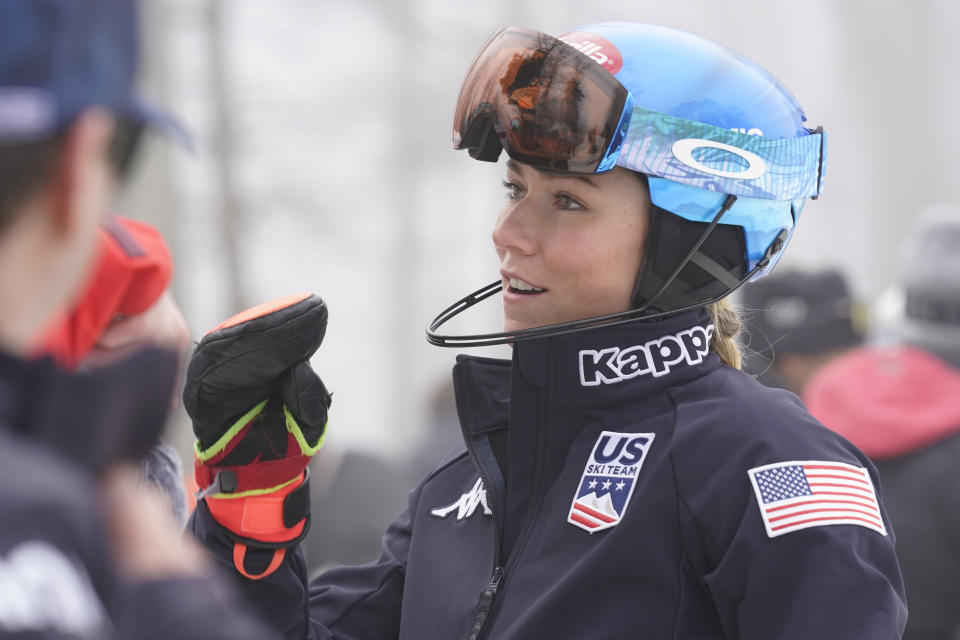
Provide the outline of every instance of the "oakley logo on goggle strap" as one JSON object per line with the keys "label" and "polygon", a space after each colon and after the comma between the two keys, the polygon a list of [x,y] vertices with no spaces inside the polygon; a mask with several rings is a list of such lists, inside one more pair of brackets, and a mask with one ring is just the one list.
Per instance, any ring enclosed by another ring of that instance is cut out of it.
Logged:
{"label": "oakley logo on goggle strap", "polygon": [[629,126],[617,164],[629,169],[698,188],[740,196],[784,201],[817,196],[821,189],[826,158],[825,138],[822,131],[786,138],[776,138],[728,129],[651,111],[634,105]]}
{"label": "oakley logo on goggle strap", "polygon": [[647,374],[658,377],[668,374],[674,366],[683,363],[690,365],[699,364],[709,352],[709,344],[714,332],[714,324],[704,326],[696,326],[678,333],[664,336],[641,345],[637,345],[626,348],[614,347],[598,350],[580,350],[579,356],[580,379],[582,386],[597,386],[603,384],[612,384]]}
{"label": "oakley logo on goggle strap", "polygon": [[[766,171],[766,163],[758,155],[737,147],[719,142],[694,138],[686,138],[673,143],[671,150],[675,158],[688,167],[707,174],[719,177],[744,180],[760,178]],[[694,156],[694,151],[703,148],[716,149],[736,155],[748,164],[744,169],[734,171],[713,168],[697,160]]]}

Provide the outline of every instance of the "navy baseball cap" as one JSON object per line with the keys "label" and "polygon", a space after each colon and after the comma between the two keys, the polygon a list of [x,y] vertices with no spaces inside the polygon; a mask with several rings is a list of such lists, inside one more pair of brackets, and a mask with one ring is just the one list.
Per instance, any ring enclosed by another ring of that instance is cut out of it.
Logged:
{"label": "navy baseball cap", "polygon": [[46,139],[63,130],[87,107],[102,106],[119,117],[163,131],[184,143],[188,141],[186,133],[173,119],[137,97],[134,90],[138,53],[137,7],[134,0],[0,0],[0,144],[29,143]]}

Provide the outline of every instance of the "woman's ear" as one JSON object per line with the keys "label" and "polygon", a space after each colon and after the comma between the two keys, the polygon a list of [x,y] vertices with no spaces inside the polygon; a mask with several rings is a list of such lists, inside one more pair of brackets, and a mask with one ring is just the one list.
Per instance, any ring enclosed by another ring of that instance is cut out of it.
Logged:
{"label": "woman's ear", "polygon": [[47,192],[51,201],[52,229],[56,234],[71,234],[94,225],[101,217],[111,194],[114,179],[108,157],[109,147],[113,130],[113,118],[107,110],[96,107],[85,110],[74,121],[65,136],[59,157],[47,184]]}

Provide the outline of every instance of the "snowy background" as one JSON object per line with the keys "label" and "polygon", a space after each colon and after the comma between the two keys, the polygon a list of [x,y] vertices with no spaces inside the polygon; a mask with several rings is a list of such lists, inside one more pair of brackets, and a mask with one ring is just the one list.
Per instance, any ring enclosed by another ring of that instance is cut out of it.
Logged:
{"label": "snowy background", "polygon": [[[798,97],[812,125],[823,125],[830,136],[830,164],[824,198],[808,205],[782,265],[842,268],[860,299],[875,299],[893,276],[898,243],[921,208],[936,202],[957,202],[955,183],[960,170],[956,60],[960,59],[960,4],[949,0],[761,2],[757,0],[620,0],[490,0],[480,3],[433,0],[146,0],[145,93],[177,115],[195,137],[193,154],[154,140],[149,143],[133,183],[116,206],[119,212],[155,223],[167,236],[175,255],[175,292],[195,336],[248,305],[297,291],[316,291],[331,307],[327,338],[313,362],[335,394],[330,442],[382,453],[409,454],[419,447],[437,389],[448,382],[454,351],[428,346],[422,334],[428,319],[460,296],[498,277],[489,232],[503,198],[500,167],[476,162],[450,148],[450,120],[459,83],[476,49],[499,27],[512,23],[556,34],[602,19],[645,21],[687,29],[728,45],[766,66]],[[457,326],[479,332],[499,329],[499,310],[492,300]],[[190,438],[185,415],[178,409],[170,425],[171,438],[186,452]]]}

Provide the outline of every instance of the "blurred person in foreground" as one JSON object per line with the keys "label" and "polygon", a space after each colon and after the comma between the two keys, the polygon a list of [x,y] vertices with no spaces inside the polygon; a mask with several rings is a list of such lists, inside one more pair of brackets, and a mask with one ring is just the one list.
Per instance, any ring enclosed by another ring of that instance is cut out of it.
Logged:
{"label": "blurred person in foreground", "polygon": [[889,515],[897,533],[897,554],[900,559],[910,612],[903,638],[907,640],[954,640],[960,637],[960,207],[942,207],[928,212],[904,244],[897,283],[883,296],[871,345],[847,353],[826,366],[811,379],[804,398],[810,411],[821,421],[860,447],[877,464]]}
{"label": "blurred person in foreground", "polygon": [[268,638],[270,634],[234,604],[230,588],[214,580],[203,554],[191,544],[181,542],[179,530],[159,496],[139,490],[138,461],[157,440],[173,393],[177,368],[176,341],[158,334],[160,344],[83,372],[67,373],[51,359],[30,357],[43,349],[44,330],[75,299],[93,265],[98,229],[109,200],[130,161],[143,125],[173,126],[132,94],[137,42],[135,5],[123,0],[4,0],[0,5],[0,310],[0,530],[0,638]]}
{"label": "blurred person in foreground", "polygon": [[[328,310],[318,296],[301,294],[267,303],[231,318],[199,340],[186,374],[183,405],[194,422],[197,484],[205,490],[187,526],[233,574],[251,602],[292,640],[623,638],[726,640],[896,640],[907,618],[902,583],[872,463],[852,445],[818,423],[791,392],[765,387],[740,370],[739,317],[726,298],[735,288],[766,275],[782,254],[807,197],[819,195],[825,160],[825,135],[804,125],[806,117],[793,96],[763,68],[719,44],[680,30],[634,23],[601,23],[560,36],[509,26],[491,36],[467,70],[455,109],[453,144],[478,160],[495,161],[506,151],[503,207],[491,220],[493,247],[500,261],[499,278],[448,307],[427,328],[430,343],[452,347],[510,344],[511,360],[458,354],[452,377],[463,442],[408,494],[408,508],[387,528],[377,562],[335,568],[309,581],[300,544],[312,519],[350,518],[350,511],[310,513],[308,463],[324,442],[330,395],[308,362],[324,338]],[[475,303],[502,291],[503,330],[473,335],[441,335],[441,325]],[[402,435],[389,432],[376,445],[390,451]],[[357,359],[378,367],[377,357],[357,347]],[[857,500],[828,496],[839,483]]]}
{"label": "blurred person in foreground", "polygon": [[[189,332],[182,314],[169,289],[173,271],[172,258],[167,244],[157,229],[147,223],[110,214],[101,222],[96,249],[97,261],[84,289],[69,309],[51,323],[40,340],[36,355],[50,355],[66,370],[88,370],[114,363],[138,349],[150,345],[164,345],[183,357],[189,342]],[[168,444],[159,440],[140,460],[142,487],[160,490],[176,523],[183,527],[187,516],[187,496],[179,454]]]}
{"label": "blurred person in foreground", "polygon": [[841,272],[834,270],[806,271],[796,270],[779,270],[769,277],[742,290],[741,301],[745,318],[745,347],[744,370],[753,375],[762,383],[768,386],[784,388],[800,395],[813,374],[826,363],[862,343],[862,336],[855,322],[855,306],[847,283]]}

